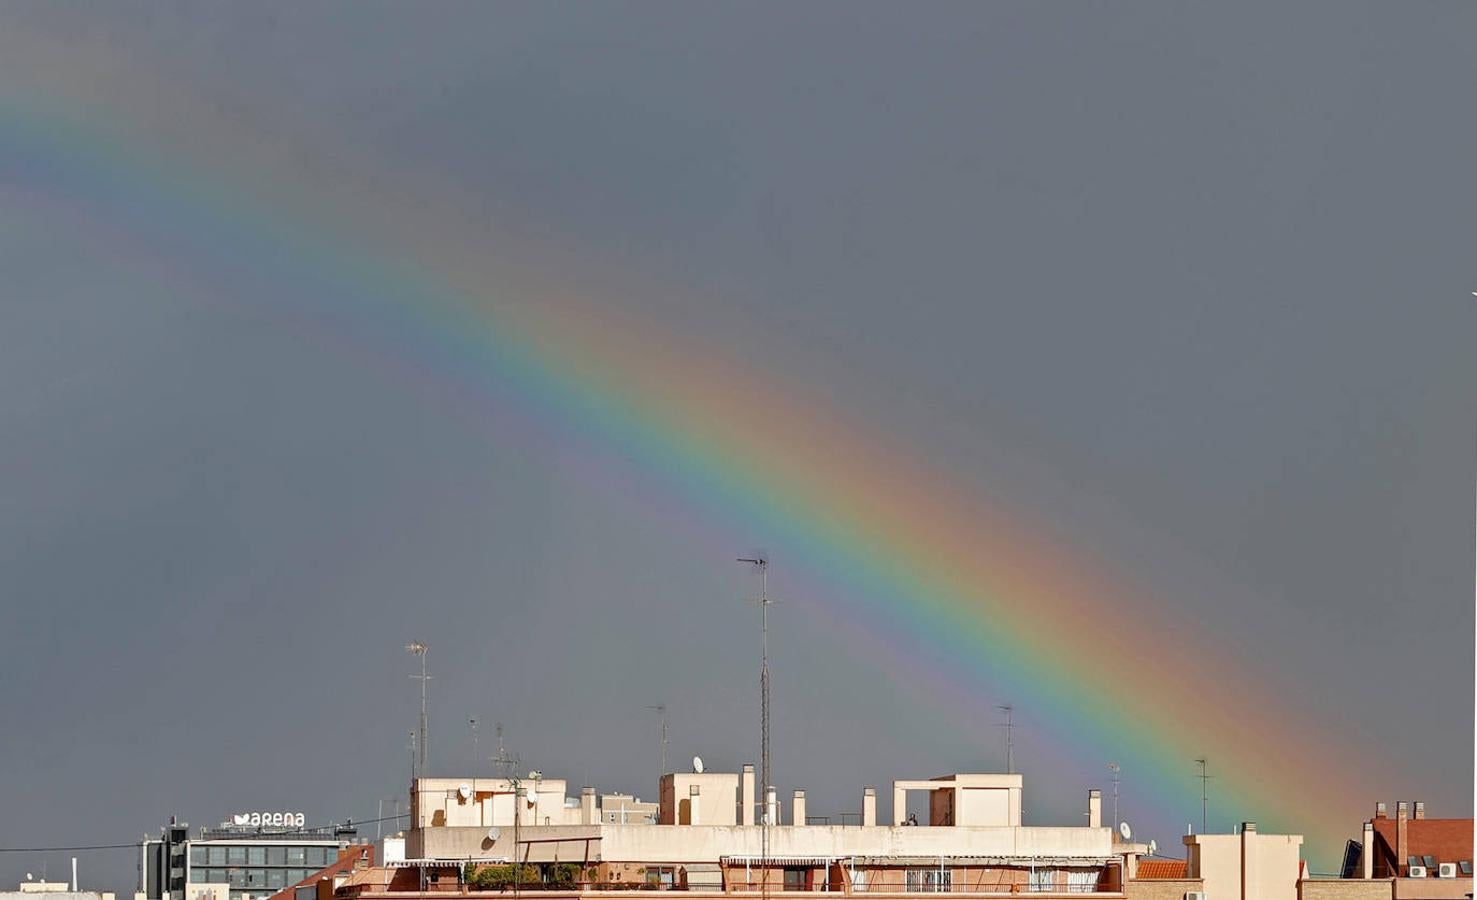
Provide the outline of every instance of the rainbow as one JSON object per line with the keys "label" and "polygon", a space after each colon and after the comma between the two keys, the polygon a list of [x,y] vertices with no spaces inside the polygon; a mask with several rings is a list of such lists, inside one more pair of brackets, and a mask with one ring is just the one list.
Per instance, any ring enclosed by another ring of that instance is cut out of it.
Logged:
{"label": "rainbow", "polygon": [[[1375,762],[1307,724],[1280,692],[1169,608],[1135,624],[1132,639],[1104,629],[1061,627],[1139,608],[1135,589],[927,464],[919,452],[732,358],[703,338],[614,318],[596,302],[599,264],[548,286],[549,250],[519,246],[524,265],[489,257],[482,241],[499,239],[496,223],[430,187],[409,188],[377,179],[372,162],[337,149],[327,156],[333,179],[296,157],[289,166],[262,150],[263,129],[205,104],[165,75],[139,71],[102,53],[63,52],[40,35],[10,35],[0,51],[24,55],[39,73],[35,85],[0,85],[0,200],[77,225],[81,238],[191,295],[226,294],[226,278],[297,289],[253,292],[249,303],[276,321],[412,373],[493,413],[535,426],[550,441],[574,444],[602,465],[634,467],[667,490],[688,518],[716,520],[731,531],[764,535],[803,576],[817,612],[866,642],[928,648],[926,671],[910,676],[923,694],[1012,696],[1062,739],[1141,771],[1185,773],[1135,785],[1168,822],[1187,821],[1198,807],[1189,760],[1206,752],[1221,764],[1216,791],[1268,829],[1305,833],[1311,855],[1330,856],[1359,820],[1362,798],[1348,796]],[[117,92],[160,114],[154,121],[119,117]],[[1115,688],[1123,682],[1156,684],[1152,698]]]}

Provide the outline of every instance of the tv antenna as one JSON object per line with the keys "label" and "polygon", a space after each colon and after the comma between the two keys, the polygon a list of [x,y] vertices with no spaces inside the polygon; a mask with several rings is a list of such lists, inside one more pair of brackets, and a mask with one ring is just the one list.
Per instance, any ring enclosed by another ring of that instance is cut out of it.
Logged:
{"label": "tv antenna", "polygon": [[509,755],[505,749],[503,741],[504,729],[503,725],[500,721],[495,723],[495,733],[498,746],[497,755],[491,758],[500,776],[507,780],[515,780],[515,774],[520,766],[520,761],[517,755]]}
{"label": "tv antenna", "polygon": [[1207,773],[1208,759],[1201,757],[1194,760],[1199,768],[1199,778],[1201,782],[1202,792],[1202,834],[1207,833],[1208,782],[1211,778]]}
{"label": "tv antenna", "polygon": [[1005,722],[996,725],[1005,728],[1007,748],[1007,774],[1014,774],[1013,751],[1013,704],[1007,703],[996,706],[996,709],[1003,712],[1006,718]]}
{"label": "tv antenna", "polygon": [[661,775],[667,774],[668,726],[667,706],[663,703],[653,705],[649,705],[645,708],[656,712],[660,719],[661,731]]}
{"label": "tv antenna", "polygon": [[419,674],[410,674],[410,678],[419,680],[421,685],[419,736],[418,774],[423,776],[426,770],[428,749],[427,720],[427,682],[434,677],[428,675],[426,658],[428,647],[424,642],[416,640],[405,645],[405,650],[419,657],[421,670]]}
{"label": "tv antenna", "polygon": [[1118,826],[1118,807],[1120,778],[1121,766],[1116,762],[1110,762],[1107,767],[1112,774],[1111,780],[1113,789],[1112,810],[1114,827]]}
{"label": "tv antenna", "polygon": [[770,675],[767,658],[768,608],[775,601],[767,595],[767,570],[769,562],[766,553],[756,552],[751,558],[737,558],[738,562],[749,564],[758,568],[761,575],[761,594],[757,601],[761,608],[761,766],[760,776],[763,808],[763,824],[768,825],[770,814],[768,800],[769,790],[772,785],[770,763]]}

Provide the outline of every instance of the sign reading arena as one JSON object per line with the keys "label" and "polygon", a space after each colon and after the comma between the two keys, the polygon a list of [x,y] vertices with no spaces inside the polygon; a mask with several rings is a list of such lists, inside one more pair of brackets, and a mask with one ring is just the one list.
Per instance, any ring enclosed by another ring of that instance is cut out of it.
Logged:
{"label": "sign reading arena", "polygon": [[295,827],[302,828],[305,824],[305,815],[300,812],[252,812],[250,813],[237,813],[232,815],[232,821],[234,825],[252,827]]}

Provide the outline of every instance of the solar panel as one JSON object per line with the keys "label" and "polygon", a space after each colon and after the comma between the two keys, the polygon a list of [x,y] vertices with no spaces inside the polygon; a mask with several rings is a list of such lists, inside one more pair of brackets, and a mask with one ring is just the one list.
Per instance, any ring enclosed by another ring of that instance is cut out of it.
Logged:
{"label": "solar panel", "polygon": [[1426,855],[1423,857],[1424,861],[1424,865],[1429,869],[1434,870],[1438,868],[1437,856],[1432,855]]}
{"label": "solar panel", "polygon": [[1460,872],[1464,875],[1473,875],[1473,863],[1469,860],[1463,860],[1458,863]]}
{"label": "solar panel", "polygon": [[1421,866],[1422,862],[1420,857],[1415,855],[1410,855],[1407,859],[1407,866]]}

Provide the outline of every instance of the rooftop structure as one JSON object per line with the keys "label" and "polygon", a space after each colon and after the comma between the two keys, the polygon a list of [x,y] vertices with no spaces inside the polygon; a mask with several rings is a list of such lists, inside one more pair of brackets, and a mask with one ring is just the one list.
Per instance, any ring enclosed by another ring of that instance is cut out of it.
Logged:
{"label": "rooftop structure", "polygon": [[[406,860],[396,866],[416,873],[351,879],[344,891],[366,898],[443,883],[462,884],[479,865],[525,864],[542,879],[560,865],[575,867],[582,887],[647,887],[730,892],[777,890],[991,893],[1022,891],[1113,894],[1120,889],[1122,858],[1115,854],[1112,830],[1101,823],[1101,794],[1089,792],[1086,823],[1067,826],[1024,826],[1021,819],[1023,780],[1020,774],[961,774],[892,782],[892,822],[878,823],[876,789],[862,790],[859,815],[845,823],[808,817],[804,791],[793,791],[782,806],[774,792],[760,800],[752,765],[737,773],[670,773],[662,777],[654,824],[622,820],[610,806],[639,803],[625,794],[598,798],[594,788],[583,788],[578,799],[567,797],[566,781],[554,778],[416,779],[412,787],[412,826],[406,837]],[[906,813],[909,792],[927,794],[927,821],[917,823]],[[770,810],[770,826],[763,825],[763,809]]]}

